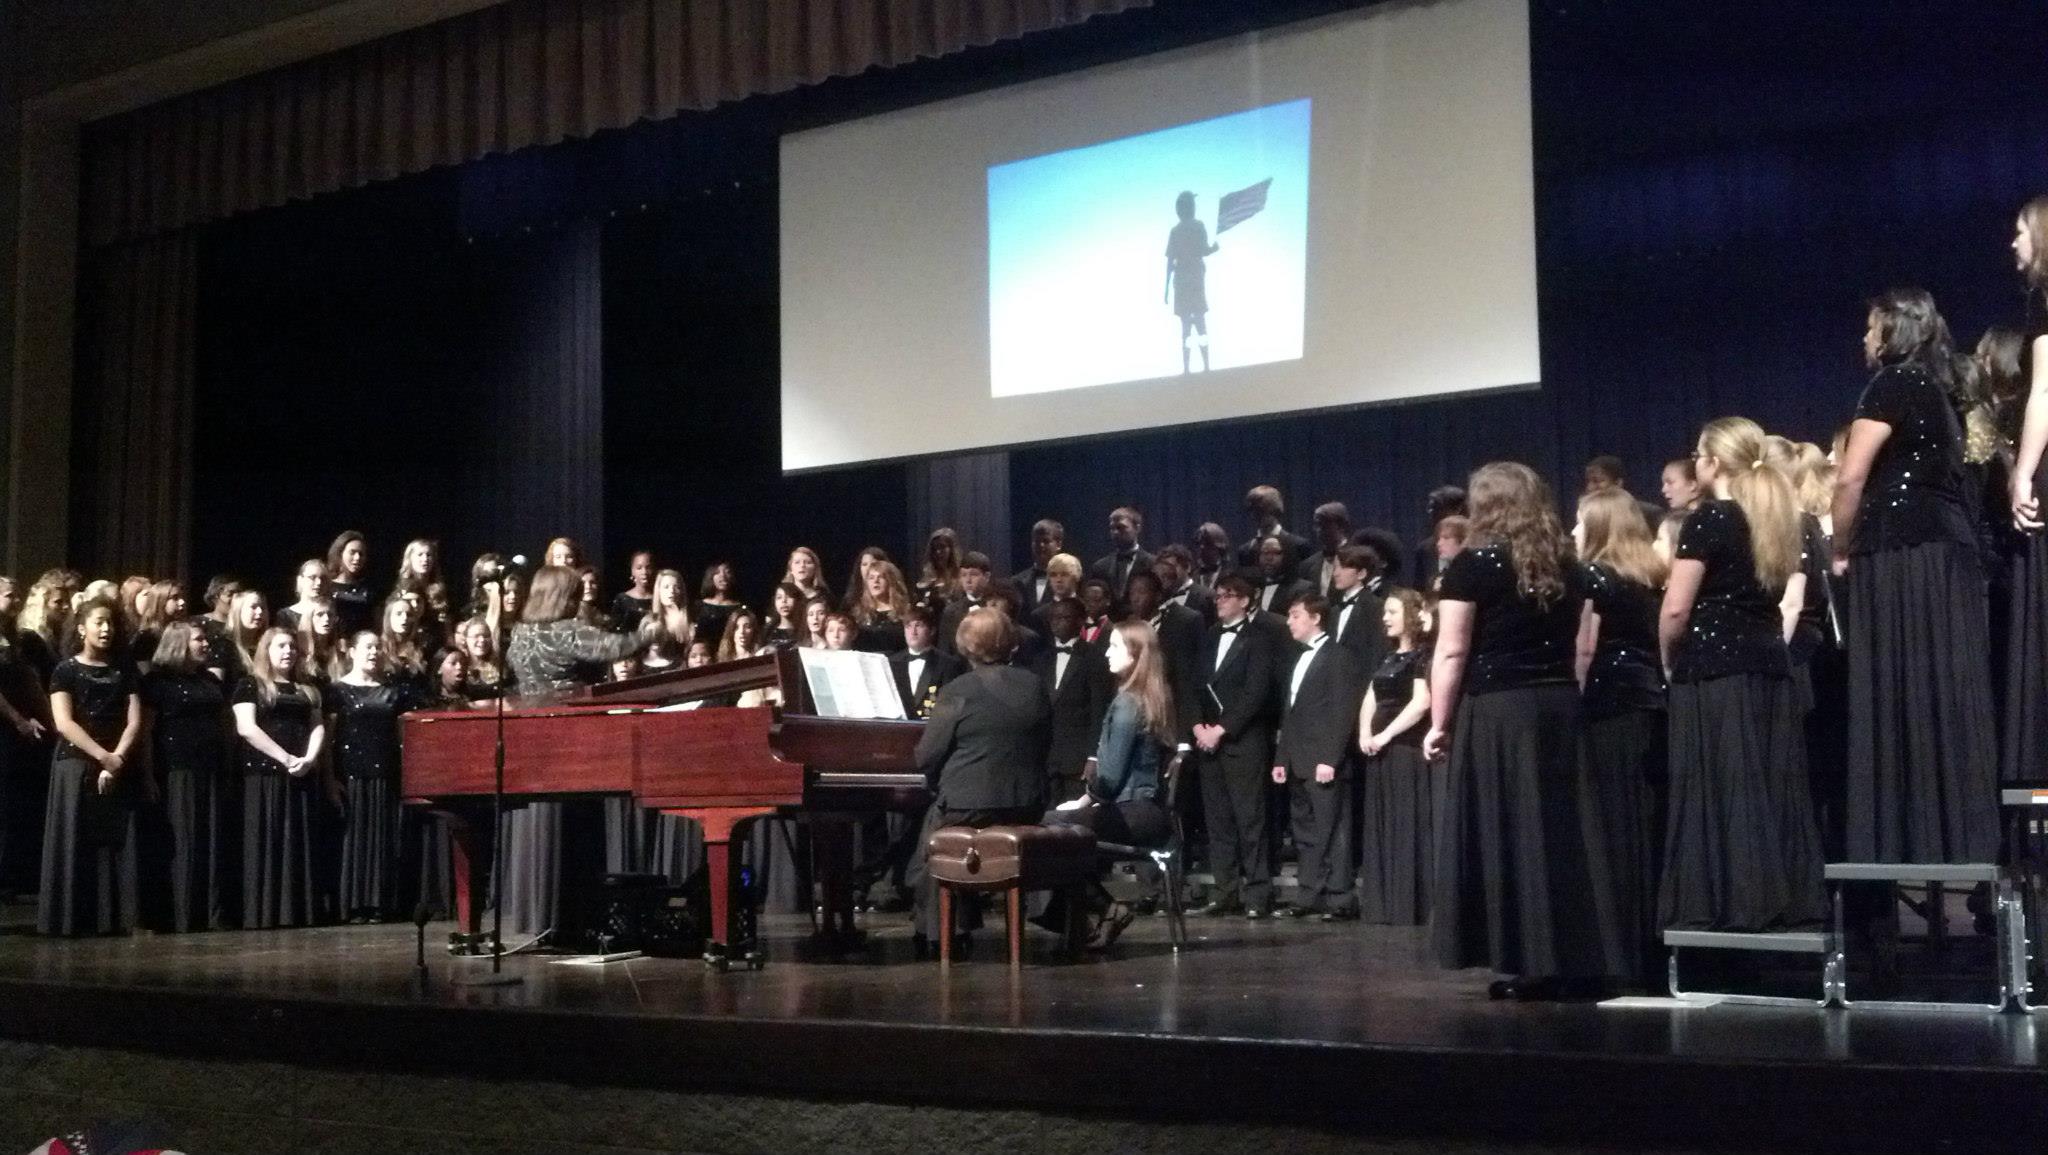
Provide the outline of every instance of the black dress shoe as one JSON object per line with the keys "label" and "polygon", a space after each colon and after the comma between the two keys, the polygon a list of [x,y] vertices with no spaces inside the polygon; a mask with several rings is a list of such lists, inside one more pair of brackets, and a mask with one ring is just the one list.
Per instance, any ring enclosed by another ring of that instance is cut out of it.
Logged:
{"label": "black dress shoe", "polygon": [[1212,917],[1225,916],[1242,912],[1245,909],[1241,903],[1230,900],[1218,900],[1186,912],[1191,917]]}
{"label": "black dress shoe", "polygon": [[1356,907],[1343,907],[1323,913],[1320,917],[1320,922],[1327,923],[1353,922],[1360,920],[1360,910]]}
{"label": "black dress shoe", "polygon": [[1290,904],[1279,907],[1274,913],[1275,918],[1294,919],[1301,919],[1309,917],[1318,913],[1315,908]]}
{"label": "black dress shoe", "polygon": [[1262,920],[1273,917],[1273,911],[1269,908],[1253,906],[1245,909],[1243,913],[1246,920]]}

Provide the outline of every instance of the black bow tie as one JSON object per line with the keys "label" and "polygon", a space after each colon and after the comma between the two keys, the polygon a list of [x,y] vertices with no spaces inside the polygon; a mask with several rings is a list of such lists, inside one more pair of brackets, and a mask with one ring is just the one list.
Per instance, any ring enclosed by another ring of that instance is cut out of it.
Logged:
{"label": "black bow tie", "polygon": [[1356,605],[1359,599],[1357,594],[1353,592],[1342,597],[1339,601],[1339,608],[1347,607]]}
{"label": "black bow tie", "polygon": [[1240,622],[1236,624],[1220,627],[1221,633],[1228,635],[1233,635],[1241,632],[1244,627],[1244,623]]}
{"label": "black bow tie", "polygon": [[1075,650],[1075,643],[1056,643],[1054,648],[1057,653],[1065,653],[1070,654]]}

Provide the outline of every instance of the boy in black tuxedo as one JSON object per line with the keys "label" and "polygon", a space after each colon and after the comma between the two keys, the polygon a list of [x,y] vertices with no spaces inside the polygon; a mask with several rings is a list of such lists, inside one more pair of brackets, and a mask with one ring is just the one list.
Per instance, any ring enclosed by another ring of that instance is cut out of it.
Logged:
{"label": "boy in black tuxedo", "polygon": [[1088,758],[1095,752],[1103,719],[1112,693],[1112,682],[1102,647],[1080,639],[1083,612],[1077,600],[1046,602],[1046,620],[1052,643],[1042,648],[1030,665],[1046,690],[1053,711],[1052,736],[1045,767],[1053,804],[1062,803],[1082,796],[1083,772]]}
{"label": "boy in black tuxedo", "polygon": [[1270,635],[1247,620],[1253,589],[1244,577],[1230,574],[1218,580],[1214,593],[1218,620],[1206,632],[1197,664],[1200,712],[1192,733],[1215,889],[1209,904],[1191,913],[1209,916],[1243,912],[1248,918],[1259,918],[1271,913],[1271,861],[1267,836],[1266,774],[1273,761],[1271,696],[1276,650]]}
{"label": "boy in black tuxedo", "polygon": [[1300,884],[1295,905],[1285,913],[1295,918],[1318,912],[1327,923],[1358,918],[1348,843],[1349,786],[1346,780],[1358,714],[1368,676],[1350,650],[1333,643],[1325,629],[1329,604],[1317,594],[1307,594],[1295,601],[1286,614],[1291,637],[1303,646],[1289,673],[1272,774],[1273,781],[1288,785]]}
{"label": "boy in black tuxedo", "polygon": [[928,608],[914,604],[904,612],[903,623],[906,649],[888,655],[892,672],[908,718],[921,719],[928,717],[939,690],[950,680],[965,670],[967,664],[963,660],[936,647],[933,622]]}

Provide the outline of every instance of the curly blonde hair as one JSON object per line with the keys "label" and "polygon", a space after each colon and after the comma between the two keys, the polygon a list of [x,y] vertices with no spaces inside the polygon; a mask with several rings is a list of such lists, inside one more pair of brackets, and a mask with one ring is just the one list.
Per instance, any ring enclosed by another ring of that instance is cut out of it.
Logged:
{"label": "curly blonde hair", "polygon": [[1557,515],[1551,489],[1534,470],[1518,462],[1492,462],[1472,472],[1467,488],[1471,522],[1468,546],[1505,545],[1515,570],[1519,590],[1545,608],[1564,596],[1564,570],[1573,557],[1573,547]]}

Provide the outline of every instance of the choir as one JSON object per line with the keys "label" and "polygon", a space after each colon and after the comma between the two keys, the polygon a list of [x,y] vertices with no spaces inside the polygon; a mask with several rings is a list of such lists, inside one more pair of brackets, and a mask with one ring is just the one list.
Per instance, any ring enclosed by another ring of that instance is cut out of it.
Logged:
{"label": "choir", "polygon": [[[1424,925],[1444,966],[1492,968],[1497,997],[1542,998],[1654,982],[1663,927],[1765,932],[1819,924],[1823,861],[1978,862],[2001,856],[1996,782],[2048,777],[2048,554],[2038,475],[2048,460],[2048,197],[2023,209],[2011,248],[2028,288],[2028,319],[1960,354],[1931,296],[1908,288],[1872,299],[1863,344],[1872,377],[1831,450],[1773,435],[1741,416],[1712,421],[1659,471],[1660,504],[1638,500],[1617,457],[1588,461],[1569,527],[1548,483],[1525,465],[1497,461],[1429,494],[1424,532],[1411,539],[1354,524],[1341,503],[1316,506],[1307,537],[1290,531],[1282,492],[1262,484],[1244,497],[1250,536],[1237,545],[1217,522],[1153,551],[1138,508],[1109,513],[1110,552],[1085,565],[1056,520],[1031,526],[1032,564],[1005,579],[951,528],[933,529],[908,573],[880,546],[861,550],[837,598],[815,550],[798,546],[759,612],[745,603],[735,566],[714,561],[696,584],[643,550],[610,600],[573,539],[551,540],[530,579],[487,553],[472,566],[467,601],[452,601],[435,540],[407,542],[388,592],[371,583],[372,542],[350,530],[297,568],[281,609],[231,574],[213,577],[193,604],[176,580],[97,581],[55,568],[27,587],[0,576],[0,887],[36,888],[45,935],[278,927],[391,918],[439,895],[446,844],[398,804],[397,718],[407,711],[806,646],[888,653],[906,712],[1026,765],[965,773],[935,754],[934,779],[953,783],[926,821],[1076,821],[1139,843],[1167,838],[1158,771],[1177,745],[1187,750],[1179,805],[1206,888],[1198,915]],[[564,829],[559,805],[519,811],[500,893],[514,927],[549,925]],[[608,865],[687,874],[697,845],[688,832],[624,812],[606,815]],[[915,845],[892,827],[872,877],[931,930]],[[1106,906],[1097,941],[1113,940],[1132,912]],[[1006,719],[1044,732],[1002,736]]]}

